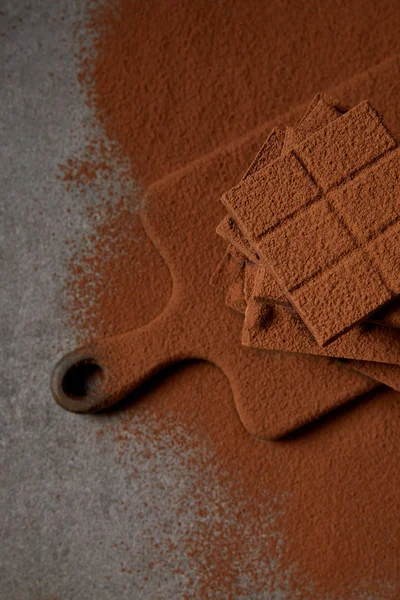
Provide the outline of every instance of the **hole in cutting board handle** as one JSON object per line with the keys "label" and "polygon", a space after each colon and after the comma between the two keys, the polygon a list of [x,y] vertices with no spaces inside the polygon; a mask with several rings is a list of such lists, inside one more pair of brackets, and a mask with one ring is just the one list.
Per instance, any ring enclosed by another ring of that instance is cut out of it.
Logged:
{"label": "hole in cutting board handle", "polygon": [[104,383],[105,375],[102,367],[90,359],[85,359],[77,363],[68,369],[64,375],[62,382],[62,387],[65,394],[70,397],[75,398],[84,398],[88,396],[94,396]]}
{"label": "hole in cutting board handle", "polygon": [[80,350],[70,353],[62,358],[56,365],[52,374],[51,383],[51,388],[54,398],[59,405],[68,410],[75,412],[93,412],[102,408],[107,398],[106,386],[105,385],[107,378],[105,370],[98,360],[92,356],[86,355]]}

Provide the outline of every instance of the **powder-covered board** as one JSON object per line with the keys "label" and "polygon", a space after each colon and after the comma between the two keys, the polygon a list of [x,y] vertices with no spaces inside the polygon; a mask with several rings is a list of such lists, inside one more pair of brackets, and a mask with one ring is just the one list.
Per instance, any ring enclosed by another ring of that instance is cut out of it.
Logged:
{"label": "powder-covered board", "polygon": [[[235,184],[252,156],[274,126],[297,122],[305,109],[304,105],[272,122],[268,122],[241,139],[196,161],[152,186],[143,213],[146,228],[170,267],[174,284],[172,297],[164,312],[155,320],[142,328],[78,351],[66,357],[56,368],[53,380],[53,391],[62,405],[72,410],[94,411],[116,402],[153,374],[169,364],[187,358],[203,358],[221,366],[230,381],[239,415],[244,425],[253,435],[270,438],[278,437],[314,419],[372,387],[371,381],[361,378],[328,359],[267,352],[244,348],[240,344],[242,317],[225,307],[223,296],[209,284],[209,278],[222,256],[224,243],[214,233],[224,214],[218,200],[224,190]],[[381,74],[386,91],[380,85],[380,99],[386,114],[393,115],[395,89],[391,84],[399,70],[399,63],[396,57],[338,88],[339,94],[354,103],[374,89],[377,76]],[[63,374],[78,361],[90,358],[103,367],[103,382],[98,390],[82,399],[68,397],[62,387]]]}
{"label": "powder-covered board", "polygon": [[[103,368],[109,379],[105,384],[104,402],[108,403],[123,395],[164,366],[183,359],[199,358],[211,361],[222,369],[229,379],[239,416],[246,428],[257,437],[276,438],[306,423],[310,420],[374,387],[374,382],[329,359],[259,351],[243,347],[241,343],[242,317],[226,307],[223,295],[209,283],[210,275],[215,269],[223,253],[223,242],[215,233],[215,227],[221,219],[223,208],[217,200],[222,190],[236,179],[248,161],[250,148],[245,144],[228,148],[210,157],[206,157],[153,185],[149,190],[143,217],[145,226],[170,268],[173,281],[173,292],[169,303],[163,313],[154,321],[141,329],[97,344],[83,352]],[[80,408],[79,400],[73,408]]]}

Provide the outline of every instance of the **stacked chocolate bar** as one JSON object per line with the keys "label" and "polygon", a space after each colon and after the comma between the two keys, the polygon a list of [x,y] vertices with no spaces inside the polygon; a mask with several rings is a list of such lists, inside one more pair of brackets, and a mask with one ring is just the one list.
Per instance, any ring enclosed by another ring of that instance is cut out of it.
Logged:
{"label": "stacked chocolate bar", "polygon": [[297,127],[273,130],[239,184],[224,194],[222,201],[228,213],[216,230],[228,243],[227,251],[212,279],[214,285],[227,284],[226,304],[245,314],[242,343],[256,348],[328,356],[348,360],[350,366],[400,390],[400,272],[400,150],[395,136],[388,130],[382,118],[367,101],[349,110],[339,102],[323,94],[317,94]]}

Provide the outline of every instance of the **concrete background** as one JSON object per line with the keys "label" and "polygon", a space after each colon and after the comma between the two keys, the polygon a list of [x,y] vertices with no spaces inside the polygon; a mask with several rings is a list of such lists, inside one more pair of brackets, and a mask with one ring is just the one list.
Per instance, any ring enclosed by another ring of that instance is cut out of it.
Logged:
{"label": "concrete background", "polygon": [[[57,358],[76,344],[63,322],[61,290],[67,255],[64,240],[87,227],[79,198],[67,193],[63,184],[57,178],[59,165],[83,146],[90,116],[78,89],[73,53],[75,23],[81,20],[85,1],[59,0],[11,0],[1,3],[2,90],[1,119],[1,303],[1,410],[0,519],[0,598],[5,600],[166,599],[179,599],[190,574],[189,566],[178,576],[162,545],[162,536],[179,540],[173,529],[177,506],[185,495],[185,488],[196,475],[189,473],[172,440],[166,439],[163,453],[152,452],[147,436],[130,440],[130,451],[136,462],[135,474],[116,460],[116,451],[112,436],[97,434],[100,422],[111,422],[114,416],[79,416],[62,411],[52,400],[49,389],[50,372]],[[189,505],[186,512],[181,510],[180,519],[190,527],[191,513]],[[161,546],[158,551],[153,544],[158,538]],[[148,568],[151,560],[158,568]],[[72,209],[67,215],[65,205]]]}

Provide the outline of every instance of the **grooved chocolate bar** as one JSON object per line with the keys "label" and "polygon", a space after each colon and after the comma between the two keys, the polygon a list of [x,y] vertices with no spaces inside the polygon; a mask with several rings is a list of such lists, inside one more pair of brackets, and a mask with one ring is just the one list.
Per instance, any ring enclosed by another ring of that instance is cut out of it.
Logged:
{"label": "grooved chocolate bar", "polygon": [[[286,131],[284,147],[282,151],[290,150],[312,132],[316,130],[314,119],[317,119],[319,126],[324,126],[335,119],[342,113],[330,103],[326,97],[313,104],[314,108],[308,110],[297,128],[286,127]],[[292,312],[295,310],[286,297],[270,272],[259,262],[253,290],[253,296],[256,300],[268,302],[273,305],[278,304],[284,305]],[[400,307],[397,301],[392,306],[376,312],[367,319],[371,322],[392,327],[400,328]],[[253,164],[253,171],[257,170],[255,164]],[[363,207],[368,206],[368,203],[363,203]]]}
{"label": "grooved chocolate bar", "polygon": [[[229,275],[230,289],[226,301],[227,305],[243,313],[243,303],[252,302],[254,306],[246,312],[245,324],[243,331],[243,340],[246,345],[254,346],[259,349],[268,350],[271,341],[268,335],[261,333],[271,326],[271,321],[277,317],[277,311],[263,302],[256,302],[253,295],[251,300],[244,298],[243,290],[246,284],[233,282],[233,276]],[[389,364],[380,362],[362,361],[351,359],[345,359],[344,362],[350,367],[355,369],[372,378],[400,391],[400,366],[396,364]],[[281,336],[281,348],[291,352],[292,345],[284,345],[287,339],[297,334],[297,329],[289,319],[285,319],[286,326],[277,333]],[[246,262],[240,273],[242,281],[246,282],[246,272],[250,268],[253,272],[256,265]],[[332,348],[328,347],[321,349],[314,341],[313,346],[317,354],[323,354],[326,358],[326,352]],[[358,339],[356,351],[360,346],[364,346],[363,352],[368,344],[368,339],[362,340]],[[302,330],[306,332],[306,340],[313,339],[303,324]],[[341,354],[343,354],[343,342],[347,336],[343,336],[337,340],[342,342]],[[225,291],[227,287],[217,286],[221,291]],[[227,265],[225,274],[229,273]],[[295,349],[300,351],[300,345]],[[247,282],[252,278],[247,277]],[[283,312],[280,317],[285,317]],[[301,322],[297,315],[297,321]],[[307,348],[303,344],[303,349]],[[236,263],[239,269],[240,265]]]}
{"label": "grooved chocolate bar", "polygon": [[[283,153],[292,149],[293,144],[301,142],[308,135],[321,128],[347,110],[337,101],[323,93],[318,93],[313,98],[307,110],[296,129],[291,127],[283,128],[274,128],[250,165],[243,177],[245,179],[277,158]],[[259,257],[232,217],[227,215],[216,229],[217,233],[241,252],[251,261],[257,261]]]}
{"label": "grooved chocolate bar", "polygon": [[[392,242],[398,238],[399,203],[397,174],[400,164],[396,142],[368,102],[364,102],[307,139],[288,154],[252,174],[223,197],[223,202],[298,311],[318,342],[324,346],[400,292],[399,276],[394,267],[398,259],[398,245]],[[365,227],[361,232],[356,216],[351,227],[352,215],[370,188],[373,210],[365,212]],[[380,203],[380,193],[385,194],[385,201]]]}
{"label": "grooved chocolate bar", "polygon": [[[349,366],[358,369],[367,375],[385,383],[388,385],[400,390],[400,367],[393,365],[363,361],[347,360]],[[261,263],[259,263],[253,290],[256,291],[258,282],[259,286],[260,300],[264,300],[268,290],[270,296],[268,300],[275,303],[278,298],[282,303],[288,302],[286,298],[282,293],[279,286],[275,281],[269,272],[264,269]],[[392,308],[379,311],[371,319],[380,319],[388,324],[393,324],[399,326],[400,322],[398,309],[395,302]],[[273,313],[265,304],[259,305],[264,319],[267,313],[269,319],[273,317]],[[306,121],[306,117],[312,109],[317,104],[318,100],[314,99],[301,123]],[[257,172],[257,159],[252,164],[252,173]],[[268,279],[265,286],[263,283],[262,271],[265,271],[265,275]],[[285,142],[288,138],[289,128],[286,128],[286,133]],[[285,305],[291,307],[291,304]],[[335,106],[339,106],[337,102]],[[345,108],[340,110],[347,110]]]}
{"label": "grooved chocolate bar", "polygon": [[232,308],[246,314],[243,330],[243,344],[266,350],[276,350],[317,355],[338,358],[352,359],[399,365],[400,361],[400,330],[376,326],[368,323],[356,326],[326,347],[321,348],[316,342],[297,314],[293,312],[289,313],[286,307],[282,306],[271,307],[268,322],[265,322],[262,330],[254,329],[254,315],[265,313],[265,302],[255,302],[253,288],[257,266],[247,261],[237,274],[229,289],[225,303]]}
{"label": "grooved chocolate bar", "polygon": [[[258,263],[253,287],[252,298],[258,301],[266,303],[272,306],[276,304],[284,306],[290,313],[296,313],[295,308],[288,300],[271,274],[261,263]],[[397,300],[391,304],[393,305],[377,311],[369,316],[368,322],[384,326],[400,328],[400,308]]]}
{"label": "grooved chocolate bar", "polygon": [[[318,127],[325,125],[336,118],[341,114],[338,109],[340,106],[338,102],[331,99],[323,94],[317,94],[311,103],[308,109],[296,130],[292,128],[286,128],[285,144],[288,148],[288,135],[291,130],[298,132],[300,131],[303,139],[306,135],[315,130],[317,121]],[[259,263],[255,278],[255,282],[253,290],[253,297],[259,300],[266,301],[272,304],[284,304],[289,310],[294,311],[291,305],[270,273],[263,265]],[[394,305],[392,308],[381,311],[371,316],[370,321],[391,326],[400,327],[400,312],[398,306]],[[274,130],[268,138],[252,164],[252,168],[248,170],[254,172],[265,165],[265,157],[270,157],[271,153],[268,144],[273,145],[277,143],[277,139],[276,132],[279,130]],[[232,252],[238,260],[243,260],[244,256],[237,251],[231,248]],[[227,240],[229,236],[230,231],[227,229]],[[231,219],[234,222],[228,215],[225,220]],[[298,135],[296,142],[301,138]],[[227,273],[229,273],[229,267],[227,267]],[[232,283],[230,277],[228,282]],[[282,132],[279,137],[282,139]],[[345,110],[342,106],[340,110]],[[246,240],[243,235],[242,239]],[[219,285],[220,289],[223,287]]]}

